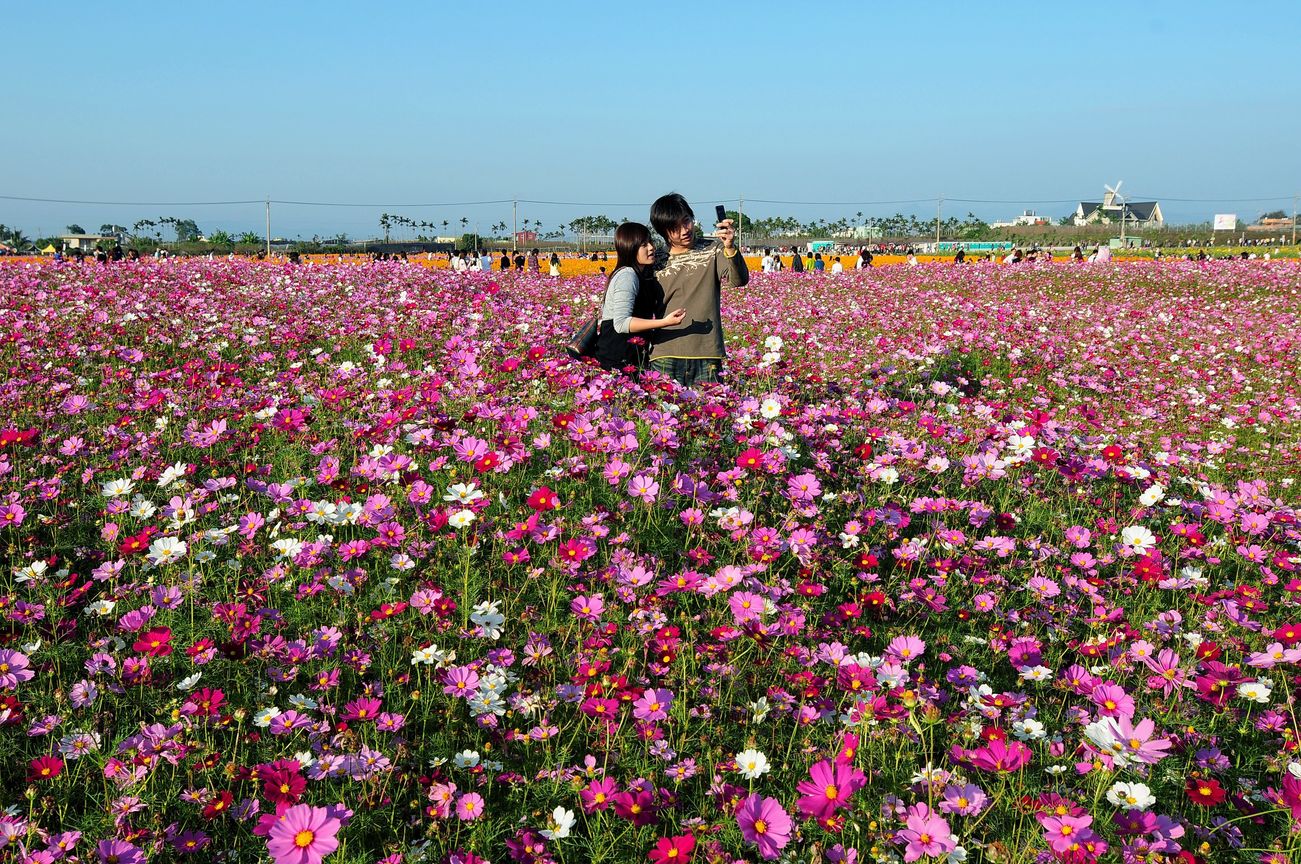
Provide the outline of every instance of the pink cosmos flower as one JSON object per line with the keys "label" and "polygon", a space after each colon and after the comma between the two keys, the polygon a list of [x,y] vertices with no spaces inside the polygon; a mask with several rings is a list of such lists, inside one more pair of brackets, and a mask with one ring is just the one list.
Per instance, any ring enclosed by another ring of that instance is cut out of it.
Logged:
{"label": "pink cosmos flower", "polygon": [[591,621],[598,621],[605,608],[603,596],[599,594],[587,596],[577,596],[570,604],[571,611],[579,618]]}
{"label": "pink cosmos flower", "polygon": [[1018,740],[1010,743],[1000,740],[995,740],[978,749],[967,751],[966,755],[973,767],[983,771],[1001,773],[1017,771],[1031,761],[1032,752],[1028,746]]}
{"label": "pink cosmos flower", "polygon": [[9,649],[0,649],[0,690],[16,688],[19,683],[30,680],[35,677],[35,673],[30,669],[30,663],[28,657],[20,652]]}
{"label": "pink cosmos flower", "polygon": [[885,652],[887,656],[895,657],[905,664],[921,656],[926,646],[925,642],[915,635],[905,635],[894,638],[887,647]]}
{"label": "pink cosmos flower", "polygon": [[325,808],[301,804],[288,808],[271,827],[268,836],[268,850],[276,864],[318,864],[339,846],[337,834],[341,821]]}
{"label": "pink cosmos flower", "polygon": [[1125,691],[1122,687],[1110,682],[1093,687],[1091,697],[1098,710],[1098,715],[1108,717],[1132,717],[1135,709],[1134,700]]}
{"label": "pink cosmos flower", "polygon": [[750,592],[741,591],[734,594],[729,598],[729,607],[737,624],[742,625],[753,620],[759,620],[765,607],[764,600],[761,596]]}
{"label": "pink cosmos flower", "polygon": [[777,858],[781,850],[789,844],[792,825],[791,819],[776,799],[750,794],[737,811],[736,820],[745,841],[756,845],[765,860],[772,860]]}
{"label": "pink cosmos flower", "polygon": [[956,848],[957,842],[953,839],[949,825],[942,817],[936,814],[923,802],[909,808],[904,830],[900,832],[899,838],[906,843],[904,862],[914,862],[924,855],[930,857],[940,857]]}
{"label": "pink cosmos flower", "polygon": [[461,796],[457,801],[455,811],[458,818],[462,821],[475,821],[484,813],[484,799],[478,793],[470,792]]}
{"label": "pink cosmos flower", "polygon": [[674,697],[672,691],[666,689],[652,688],[644,692],[642,696],[633,703],[634,717],[645,722],[651,722],[668,719],[667,710],[672,704]]}
{"label": "pink cosmos flower", "polygon": [[1093,821],[1090,815],[1074,816],[1067,815],[1059,816],[1044,816],[1041,821],[1045,834],[1045,839],[1052,850],[1060,854],[1068,852],[1092,838],[1094,834],[1089,827]]}
{"label": "pink cosmos flower", "polygon": [[866,783],[866,775],[861,771],[846,763],[823,760],[810,767],[810,780],[800,782],[797,787],[802,796],[797,803],[797,808],[809,818],[821,820],[848,804],[849,797]]}
{"label": "pink cosmos flower", "polygon": [[658,482],[646,475],[637,475],[630,480],[628,487],[628,493],[635,498],[639,498],[648,504],[654,502],[658,495],[660,488]]}

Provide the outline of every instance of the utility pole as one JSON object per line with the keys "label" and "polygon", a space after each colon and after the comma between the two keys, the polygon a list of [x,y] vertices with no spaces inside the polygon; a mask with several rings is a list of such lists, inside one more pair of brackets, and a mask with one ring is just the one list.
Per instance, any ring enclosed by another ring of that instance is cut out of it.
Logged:
{"label": "utility pole", "polygon": [[518,202],[517,200],[513,202],[512,238],[512,252],[517,251],[518,237]]}
{"label": "utility pole", "polygon": [[935,253],[939,253],[941,215],[942,213],[943,198],[941,195],[937,200],[936,230]]}
{"label": "utility pole", "polygon": [[270,257],[271,233],[270,227],[271,211],[269,194],[266,199],[266,239],[265,254],[268,259]]}
{"label": "utility pole", "polygon": [[744,220],[743,213],[743,207],[744,199],[742,194],[738,202],[738,223],[736,227],[737,238],[736,243],[738,250],[742,247],[743,234],[742,229]]}
{"label": "utility pole", "polygon": [[1296,246],[1297,210],[1297,203],[1299,195],[1293,195],[1293,202],[1292,225],[1291,245]]}

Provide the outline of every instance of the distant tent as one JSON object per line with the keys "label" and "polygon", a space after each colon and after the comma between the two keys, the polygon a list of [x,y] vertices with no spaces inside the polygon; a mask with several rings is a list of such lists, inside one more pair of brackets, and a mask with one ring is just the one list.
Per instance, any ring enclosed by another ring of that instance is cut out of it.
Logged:
{"label": "distant tent", "polygon": [[57,250],[54,248],[53,244],[49,244],[45,248],[38,250],[43,254],[55,254]]}

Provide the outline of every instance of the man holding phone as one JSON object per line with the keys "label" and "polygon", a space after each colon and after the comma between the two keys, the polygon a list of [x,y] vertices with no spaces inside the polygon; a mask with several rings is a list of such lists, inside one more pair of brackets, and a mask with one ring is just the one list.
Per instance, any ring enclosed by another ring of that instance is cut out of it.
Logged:
{"label": "man holding phone", "polygon": [[721,294],[724,288],[736,288],[748,284],[748,272],[744,259],[736,247],[733,221],[727,218],[722,204],[716,207],[717,225],[711,236],[697,238],[694,212],[684,197],[676,192],[658,198],[651,207],[650,220],[653,228],[665,241],[668,249],[657,252],[654,274],[662,290],[663,309],[685,308],[686,315],[682,326],[653,330],[650,358],[650,367],[689,387],[699,383],[718,382],[726,352],[721,321]]}

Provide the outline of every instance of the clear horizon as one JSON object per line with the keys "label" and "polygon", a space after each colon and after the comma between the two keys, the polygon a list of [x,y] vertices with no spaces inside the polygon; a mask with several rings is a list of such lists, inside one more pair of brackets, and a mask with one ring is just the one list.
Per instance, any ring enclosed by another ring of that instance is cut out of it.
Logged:
{"label": "clear horizon", "polygon": [[[745,195],[747,215],[829,219],[906,214],[930,220],[942,195],[945,216],[1006,220],[1029,208],[1055,220],[1120,180],[1129,200],[1159,200],[1169,224],[1199,223],[1226,212],[1248,222],[1273,209],[1291,213],[1301,170],[1287,154],[1301,132],[1301,114],[1286,86],[1301,26],[1284,3],[1253,4],[1236,17],[1209,3],[1098,4],[1087,12],[1011,2],[986,15],[949,3],[864,11],[858,4],[825,4],[810,10],[756,2],[737,14],[692,4],[662,3],[651,13],[506,4],[489,15],[399,2],[367,18],[341,3],[262,5],[228,3],[220,20],[202,9],[168,8],[165,15],[143,3],[91,8],[10,47],[0,67],[39,102],[12,114],[0,186],[0,222],[36,235],[170,216],[193,219],[203,231],[264,231],[264,198],[383,205],[335,207],[273,205],[273,235],[378,237],[381,211],[459,228],[513,221],[510,203],[414,208],[402,204],[526,199],[561,203],[520,205],[519,220],[542,221],[544,232],[591,213],[644,221],[651,199],[671,189],[683,192],[701,212]],[[130,202],[254,201],[243,205],[107,206],[18,201],[15,197]]]}

